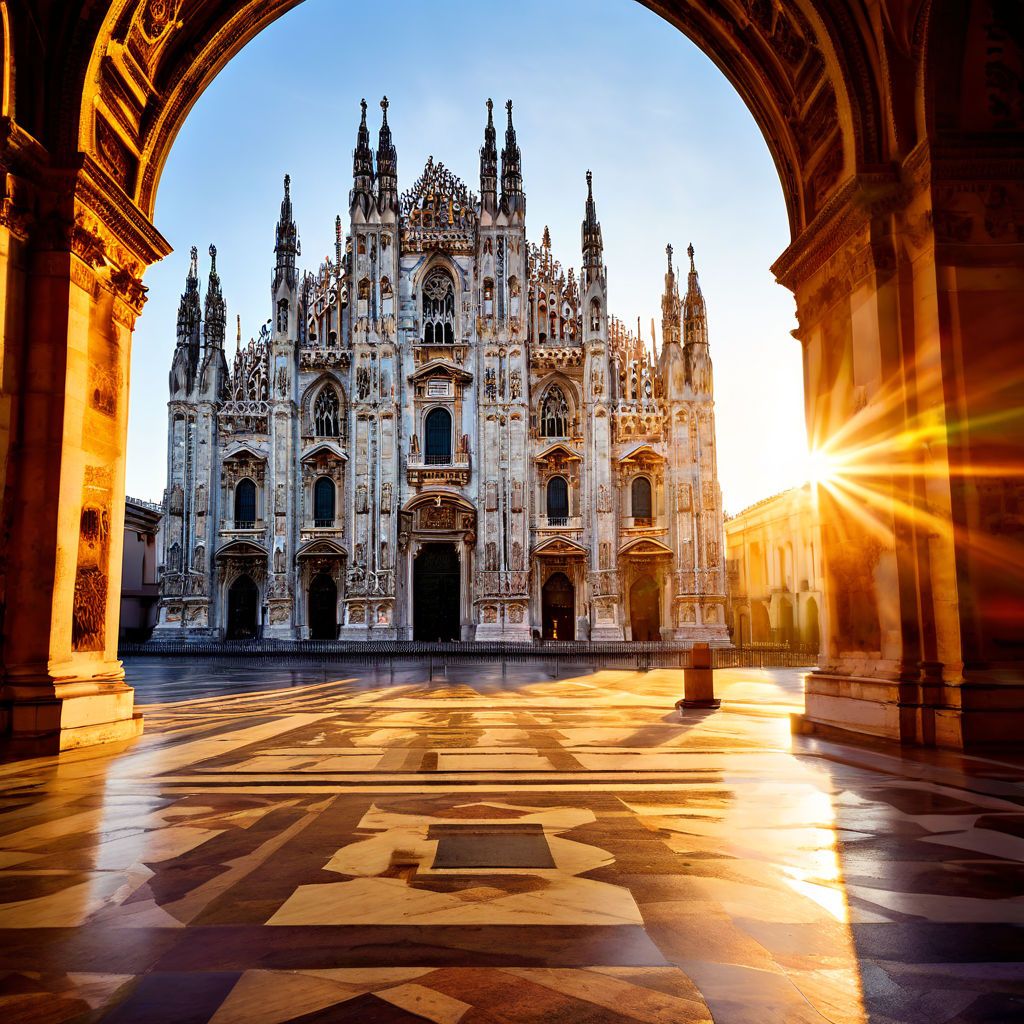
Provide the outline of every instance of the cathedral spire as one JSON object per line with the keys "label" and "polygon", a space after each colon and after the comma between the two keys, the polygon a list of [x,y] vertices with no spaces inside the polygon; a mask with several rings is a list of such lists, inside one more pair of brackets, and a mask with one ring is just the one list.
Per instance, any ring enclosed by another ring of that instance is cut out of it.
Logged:
{"label": "cathedral spire", "polygon": [[486,103],[488,113],[484,136],[484,144],[480,151],[480,187],[482,208],[493,212],[497,206],[497,179],[498,171],[497,166],[496,131],[493,120],[493,101],[489,97]]}
{"label": "cathedral spire", "polygon": [[708,345],[705,303],[701,291],[694,261],[694,249],[691,243],[686,250],[690,260],[686,294],[683,303],[683,343],[688,346],[696,344]]}
{"label": "cathedral spire", "polygon": [[276,263],[274,281],[275,290],[281,283],[283,279],[290,287],[294,287],[296,279],[296,257],[298,253],[298,233],[294,219],[292,202],[290,192],[290,175],[286,174],[284,178],[284,192],[281,204],[280,214],[275,233],[275,251]]}
{"label": "cathedral spire", "polygon": [[382,111],[382,122],[379,134],[377,157],[377,166],[378,206],[379,210],[392,209],[397,215],[398,203],[397,153],[393,143],[391,131],[387,121],[388,99],[384,95],[380,104]]}
{"label": "cathedral spire", "polygon": [[507,100],[506,107],[508,119],[505,138],[505,144],[501,156],[501,202],[503,209],[510,211],[520,209],[524,201],[521,161],[521,155],[512,118],[513,101]]}
{"label": "cathedral spire", "polygon": [[361,120],[357,135],[357,143],[353,155],[353,188],[350,193],[350,208],[360,204],[367,211],[372,196],[374,172],[373,167],[373,154],[369,144],[369,134],[366,118],[367,105],[365,98],[361,102]]}
{"label": "cathedral spire", "polygon": [[197,335],[201,315],[198,285],[198,249],[192,245],[189,268],[186,278],[186,287],[180,298],[177,322],[177,344],[181,346],[188,345]]}
{"label": "cathedral spire", "polygon": [[582,246],[584,270],[588,282],[596,276],[601,274],[603,266],[603,240],[600,224],[597,217],[592,185],[592,173],[589,169],[586,174],[588,193],[585,210],[585,216],[582,227]]}
{"label": "cathedral spire", "polygon": [[662,299],[662,326],[663,348],[672,345],[678,345],[680,340],[681,306],[677,280],[673,264],[673,246],[669,243],[666,247],[667,261],[667,271],[665,275],[665,284]]}
{"label": "cathedral spire", "polygon": [[683,340],[687,379],[695,393],[709,395],[713,393],[712,367],[708,344],[708,335],[705,303],[701,292],[694,260],[694,250],[691,243],[687,251],[690,261],[687,288],[682,307]]}
{"label": "cathedral spire", "polygon": [[216,246],[212,243],[209,248],[211,262],[204,308],[205,330],[205,340],[207,348],[223,348],[226,324],[226,306],[221,289],[220,279],[216,266]]}

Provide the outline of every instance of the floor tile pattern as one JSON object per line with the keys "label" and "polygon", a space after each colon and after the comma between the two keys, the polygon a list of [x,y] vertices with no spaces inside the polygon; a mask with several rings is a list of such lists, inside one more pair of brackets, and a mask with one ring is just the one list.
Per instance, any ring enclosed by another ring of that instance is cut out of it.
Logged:
{"label": "floor tile pattern", "polygon": [[176,689],[173,671],[139,667],[148,731],[132,745],[0,766],[0,1021],[271,1024],[330,1021],[460,1024],[621,1021],[734,1024],[1009,1024],[1024,1020],[1024,770],[1018,759],[847,747],[788,735],[788,716],[801,702],[798,671],[728,670],[716,674],[722,709],[678,716],[679,672],[584,671],[553,679],[533,665],[368,671],[319,670],[280,678],[260,668],[227,672],[219,692],[215,662],[202,681]]}

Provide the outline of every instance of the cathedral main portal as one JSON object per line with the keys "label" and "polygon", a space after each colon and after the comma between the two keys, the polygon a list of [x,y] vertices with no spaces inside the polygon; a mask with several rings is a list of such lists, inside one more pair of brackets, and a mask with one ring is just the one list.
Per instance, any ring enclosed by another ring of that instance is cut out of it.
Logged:
{"label": "cathedral main portal", "polygon": [[430,543],[425,545],[415,559],[413,569],[413,601],[414,639],[422,641],[448,641],[460,639],[460,564],[455,545],[451,543]]}
{"label": "cathedral main portal", "polygon": [[557,572],[548,579],[542,590],[543,638],[551,640],[575,640],[575,597],[573,585],[565,573]]}
{"label": "cathedral main portal", "polygon": [[257,620],[259,600],[259,591],[253,580],[247,575],[242,575],[230,587],[228,595],[228,615],[227,638],[240,640],[257,638]]}

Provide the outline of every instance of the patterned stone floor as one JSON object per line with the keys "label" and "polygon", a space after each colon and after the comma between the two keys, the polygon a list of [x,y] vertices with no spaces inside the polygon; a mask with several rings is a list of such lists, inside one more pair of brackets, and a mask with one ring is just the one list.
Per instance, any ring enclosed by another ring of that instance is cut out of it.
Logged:
{"label": "patterned stone floor", "polygon": [[787,714],[801,702],[799,672],[736,670],[717,674],[723,709],[680,717],[671,707],[682,687],[679,673],[604,671],[551,680],[533,668],[463,667],[429,681],[419,667],[373,675],[208,669],[202,679],[169,664],[132,667],[146,705],[147,734],[129,747],[0,766],[0,1022],[294,1022],[641,1022],[751,1024],[1024,1022],[1024,768],[1008,759],[861,749],[789,736]]}

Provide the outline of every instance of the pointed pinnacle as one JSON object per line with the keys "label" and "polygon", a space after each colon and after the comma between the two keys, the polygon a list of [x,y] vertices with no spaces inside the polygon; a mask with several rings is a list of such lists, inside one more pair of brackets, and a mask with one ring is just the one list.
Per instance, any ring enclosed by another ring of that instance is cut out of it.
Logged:
{"label": "pointed pinnacle", "polygon": [[673,271],[673,267],[672,260],[674,249],[670,242],[666,247],[666,251],[668,260],[668,272],[671,274]]}
{"label": "pointed pinnacle", "polygon": [[506,101],[506,106],[508,117],[508,127],[511,128],[513,127],[512,118],[512,114],[513,104],[511,99]]}
{"label": "pointed pinnacle", "polygon": [[285,197],[288,198],[290,197],[290,174],[285,173],[284,178],[284,189]]}
{"label": "pointed pinnacle", "polygon": [[588,200],[593,200],[592,185],[592,181],[593,177],[592,173],[589,169],[586,173],[586,179],[588,187]]}
{"label": "pointed pinnacle", "polygon": [[694,254],[694,248],[691,242],[688,246],[687,252],[690,260],[690,271],[695,273]]}

